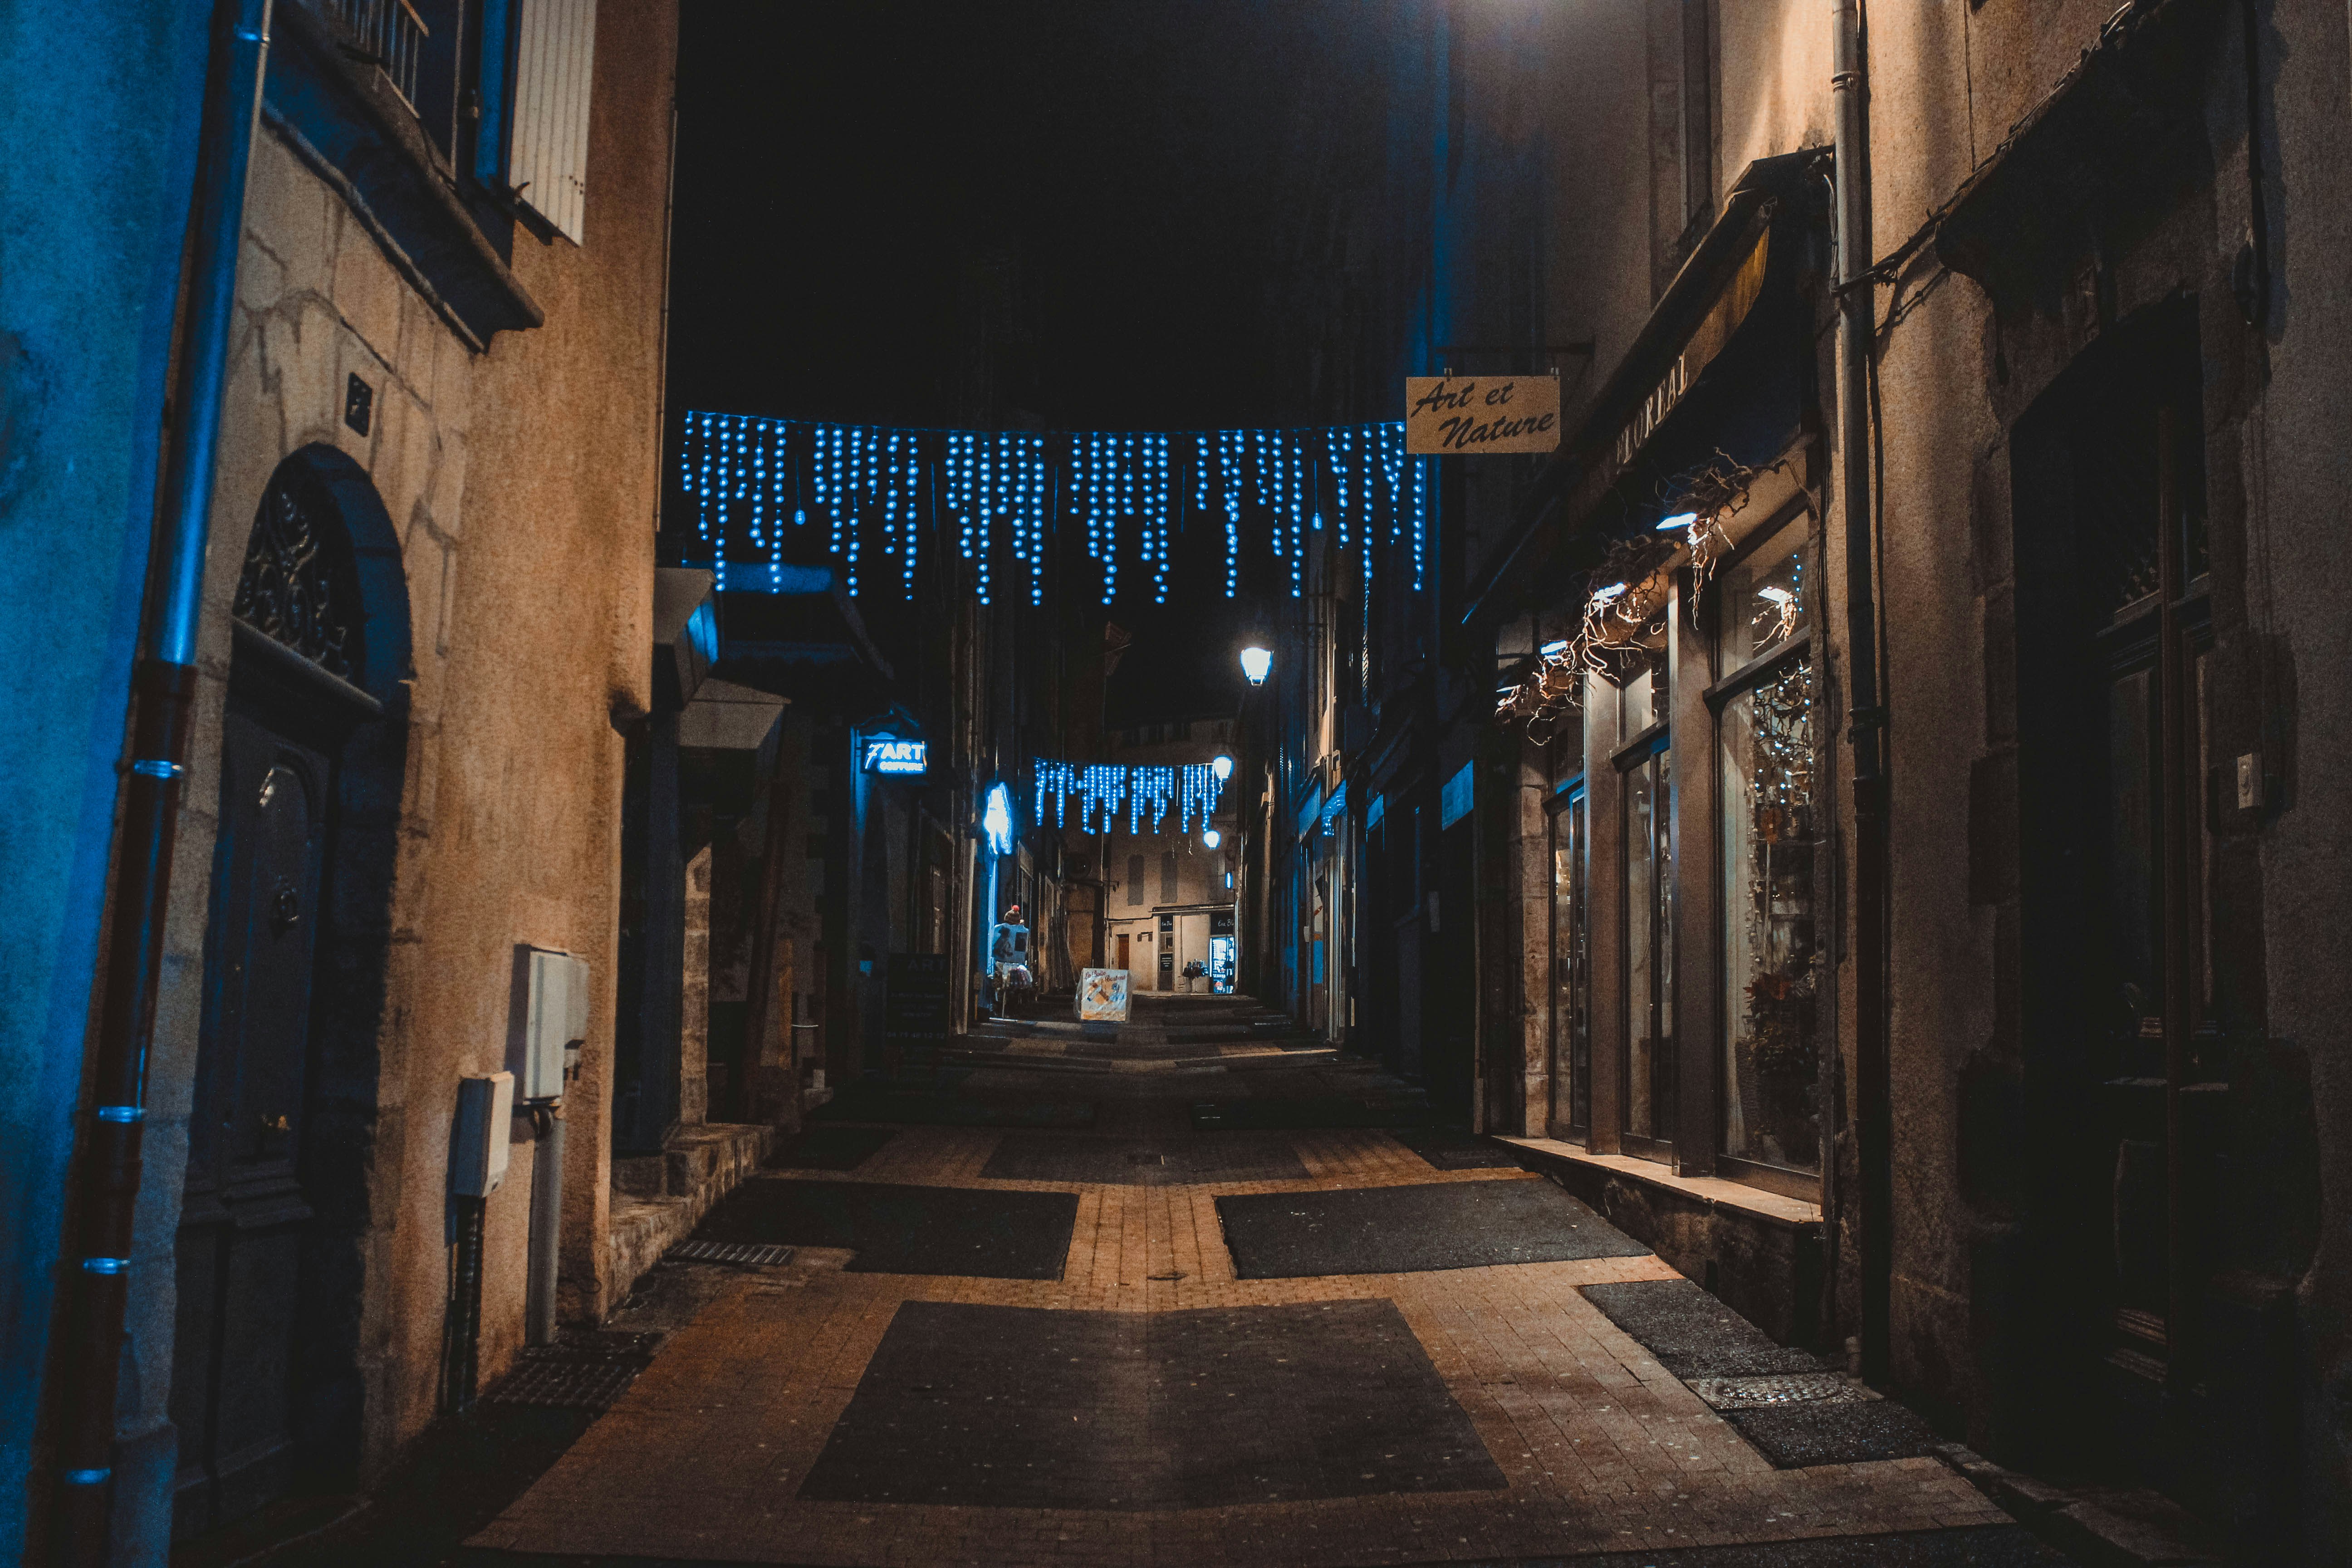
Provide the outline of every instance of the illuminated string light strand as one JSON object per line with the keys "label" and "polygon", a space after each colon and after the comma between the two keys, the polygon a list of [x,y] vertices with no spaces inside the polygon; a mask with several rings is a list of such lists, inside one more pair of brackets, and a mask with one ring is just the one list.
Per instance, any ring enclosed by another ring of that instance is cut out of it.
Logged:
{"label": "illuminated string light strand", "polygon": [[1181,835],[1209,826],[1225,785],[1210,763],[1171,765],[1076,764],[1065,761],[1034,758],[1032,771],[1035,819],[1041,823],[1051,820],[1056,827],[1067,826],[1069,803],[1074,796],[1078,804],[1078,826],[1086,832],[1108,833],[1124,806],[1129,833],[1141,832],[1148,814],[1151,832],[1164,832],[1171,807],[1177,815],[1176,831]]}
{"label": "illuminated string light strand", "polygon": [[[1000,565],[1024,575],[1031,605],[1043,605],[1061,527],[1081,534],[1105,605],[1118,598],[1121,565],[1132,561],[1155,604],[1168,603],[1185,515],[1223,531],[1224,596],[1238,596],[1244,556],[1263,548],[1302,595],[1311,535],[1332,527],[1339,548],[1358,550],[1368,583],[1382,552],[1411,547],[1414,591],[1424,589],[1432,490],[1425,460],[1406,457],[1401,423],[1309,428],[1066,434],[949,431],[782,420],[695,410],[684,417],[676,469],[721,586],[734,586],[730,567],[764,563],[767,588],[781,589],[787,555],[806,556],[816,541],[803,531],[822,522],[824,551],[851,595],[860,594],[868,552],[891,560],[900,595],[914,596],[926,527],[951,538],[982,603],[991,602]],[[1182,465],[1192,464],[1190,509],[1181,509]]]}

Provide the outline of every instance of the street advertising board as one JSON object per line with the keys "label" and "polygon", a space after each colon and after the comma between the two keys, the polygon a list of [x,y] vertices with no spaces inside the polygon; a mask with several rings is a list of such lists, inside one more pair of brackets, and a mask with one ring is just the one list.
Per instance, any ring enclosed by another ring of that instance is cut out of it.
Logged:
{"label": "street advertising board", "polygon": [[884,1009],[886,1038],[892,1042],[938,1044],[947,1040],[950,1022],[950,978],[947,955],[891,952],[887,960]]}
{"label": "street advertising board", "polygon": [[1077,997],[1077,1016],[1081,1022],[1125,1022],[1129,1012],[1130,974],[1129,970],[1087,968],[1081,971]]}

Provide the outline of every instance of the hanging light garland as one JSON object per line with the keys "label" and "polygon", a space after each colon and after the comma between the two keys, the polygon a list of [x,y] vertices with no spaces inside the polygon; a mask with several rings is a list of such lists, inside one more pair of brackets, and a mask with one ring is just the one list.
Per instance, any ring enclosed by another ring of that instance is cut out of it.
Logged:
{"label": "hanging light garland", "polygon": [[[1332,523],[1341,548],[1360,548],[1367,583],[1380,549],[1411,548],[1412,590],[1423,589],[1431,490],[1426,458],[1407,457],[1402,423],[1291,429],[1057,433],[934,430],[785,420],[699,411],[686,415],[677,470],[722,587],[780,587],[787,558],[805,555],[817,525],[851,595],[861,593],[861,565],[869,552],[895,560],[898,592],[912,597],[922,541],[929,531],[974,565],[978,598],[991,603],[999,568],[1020,574],[1031,605],[1042,605],[1059,527],[1080,532],[1105,605],[1117,597],[1121,563],[1133,562],[1155,604],[1166,604],[1178,536],[1190,519],[1222,530],[1224,596],[1237,596],[1244,544],[1263,542],[1286,569],[1292,597],[1303,595],[1308,537]],[[1265,531],[1261,541],[1243,539],[1250,508]]]}
{"label": "hanging light garland", "polygon": [[1140,832],[1148,813],[1152,832],[1163,832],[1171,805],[1177,813],[1179,834],[1189,834],[1196,818],[1202,828],[1209,826],[1224,786],[1213,763],[1170,765],[1081,764],[1039,757],[1033,762],[1035,819],[1042,824],[1050,817],[1056,827],[1068,826],[1068,803],[1074,795],[1078,801],[1078,827],[1091,833],[1108,833],[1124,805],[1129,834]]}

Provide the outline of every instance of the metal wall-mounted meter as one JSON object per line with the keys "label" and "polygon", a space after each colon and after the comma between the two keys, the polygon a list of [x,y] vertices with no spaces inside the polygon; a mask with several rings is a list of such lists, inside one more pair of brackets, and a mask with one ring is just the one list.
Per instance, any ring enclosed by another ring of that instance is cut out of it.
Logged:
{"label": "metal wall-mounted meter", "polygon": [[565,1073],[584,1041],[588,1016],[590,967],[585,961],[566,952],[522,944],[516,949],[514,984],[509,1024],[509,1062],[516,1076],[518,1097],[528,1101],[550,1101],[564,1092]]}

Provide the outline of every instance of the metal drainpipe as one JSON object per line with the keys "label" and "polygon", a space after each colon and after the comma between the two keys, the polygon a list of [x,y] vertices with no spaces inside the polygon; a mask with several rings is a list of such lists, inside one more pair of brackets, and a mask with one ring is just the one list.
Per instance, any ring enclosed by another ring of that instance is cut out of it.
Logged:
{"label": "metal drainpipe", "polygon": [[527,1343],[537,1347],[554,1343],[558,1321],[557,1303],[560,1279],[561,1229],[566,1124],[560,1102],[531,1107],[537,1139],[533,1163],[528,1247],[527,1308]]}
{"label": "metal drainpipe", "polygon": [[59,1559],[78,1568],[97,1568],[108,1560],[118,1385],[142,1159],[144,1085],[153,1027],[176,826],[196,675],[194,656],[247,175],[268,50],[271,0],[224,0],[205,106],[188,310],[175,402],[180,425],[167,450],[167,484],[151,549],[161,568],[134,686],[135,722],[117,851],[100,1022],[89,1081],[91,1108],[71,1205],[77,1217],[76,1288],[61,1292],[59,1333],[73,1344],[61,1445]]}
{"label": "metal drainpipe", "polygon": [[1875,297],[1870,273],[1870,187],[1864,26],[1860,0],[1832,0],[1834,38],[1834,151],[1837,195],[1836,235],[1840,294],[1838,487],[1843,500],[1847,586],[1847,658],[1855,822],[1854,910],[1857,1015],[1855,1029],[1863,1355],[1864,1376],[1882,1381],[1888,1371],[1893,1239],[1892,1124],[1888,969],[1888,791],[1874,567],[1869,396]]}

